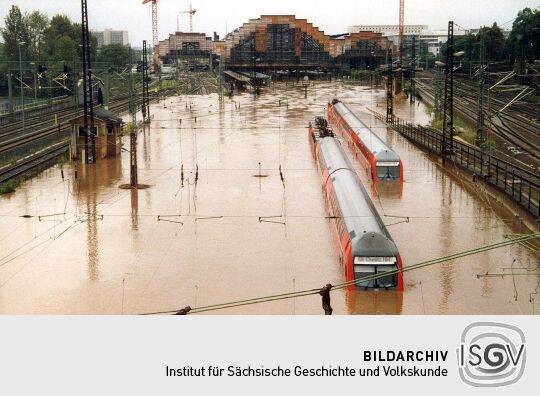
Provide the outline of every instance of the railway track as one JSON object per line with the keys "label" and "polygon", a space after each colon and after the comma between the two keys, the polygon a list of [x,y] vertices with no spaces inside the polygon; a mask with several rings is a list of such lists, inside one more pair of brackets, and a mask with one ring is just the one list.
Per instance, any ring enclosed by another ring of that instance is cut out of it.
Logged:
{"label": "railway track", "polygon": [[[69,97],[58,100],[53,100],[51,105],[40,106],[25,113],[25,131],[22,130],[21,112],[0,116],[0,144],[5,140],[18,134],[22,134],[33,128],[40,127],[44,127],[47,125],[55,125],[64,121],[68,121],[77,116],[82,109],[82,105],[77,106],[74,102],[73,97]],[[111,107],[118,103],[128,102],[130,97],[129,93],[123,93],[110,97],[109,106]],[[157,79],[150,83],[149,88],[155,87],[157,83]],[[137,91],[137,96],[142,95],[142,91]],[[150,95],[153,96],[151,91]]]}
{"label": "railway track", "polygon": [[[20,159],[15,163],[0,168],[0,183],[21,175],[33,168],[51,161],[68,150],[69,142],[65,135],[70,133],[70,120],[78,116],[81,112],[71,112],[65,118],[69,118],[58,125],[48,126],[22,134],[0,142],[0,154],[10,151],[41,140],[41,139],[53,137],[57,133],[59,141],[40,150],[35,154]],[[127,97],[116,101],[110,105],[110,109],[118,113],[126,112],[129,108],[129,98]],[[162,95],[169,95],[174,90],[170,89],[166,89],[160,92],[154,92],[150,93],[150,101],[154,100]],[[137,98],[137,106],[142,105],[142,97]],[[41,125],[38,122],[35,126]],[[6,133],[4,137],[10,135]],[[63,135],[66,138],[62,139]]]}
{"label": "railway track", "polygon": [[[81,111],[70,101],[70,103],[60,109],[56,108],[50,109],[49,112],[38,114],[25,119],[25,127],[23,131],[21,121],[17,120],[3,124],[0,128],[0,143],[15,136],[24,134],[26,131],[47,126],[56,125],[56,122],[61,123],[69,120],[79,115]],[[121,95],[117,97],[111,98],[111,106],[128,100],[128,95]]]}
{"label": "railway track", "polygon": [[57,157],[67,152],[69,144],[67,141],[62,141],[50,147],[20,160],[14,164],[0,168],[0,184],[8,180],[21,175],[36,167],[49,162],[53,160]]}
{"label": "railway track", "polygon": [[[69,121],[82,113],[71,111],[62,117],[62,121],[57,124],[52,124],[48,121],[39,123],[35,123],[32,127],[25,128],[24,134],[20,130],[12,131],[3,131],[0,135],[0,154],[24,145],[55,134],[61,135],[69,130]],[[109,107],[112,111],[119,113],[127,111],[129,107],[129,98],[126,98],[118,100],[112,101]],[[150,100],[157,98],[158,94],[150,93]],[[142,97],[138,97],[137,102],[138,107],[142,102]],[[170,90],[167,90],[163,93],[167,94]]]}
{"label": "railway track", "polygon": [[[536,168],[540,167],[540,132],[535,123],[518,118],[520,113],[512,112],[508,114],[503,113],[495,116],[487,110],[484,110],[484,115],[486,122],[486,128],[502,142],[510,153],[499,150],[498,151],[520,163],[530,168]],[[472,125],[476,125],[477,115],[476,109],[477,103],[477,96],[472,92],[472,88],[468,89],[464,89],[462,85],[458,83],[455,88],[454,102],[455,110]],[[417,86],[420,92],[427,94],[432,102],[434,101],[434,88],[421,81],[417,81]],[[499,101],[498,104],[504,105],[504,103]]]}

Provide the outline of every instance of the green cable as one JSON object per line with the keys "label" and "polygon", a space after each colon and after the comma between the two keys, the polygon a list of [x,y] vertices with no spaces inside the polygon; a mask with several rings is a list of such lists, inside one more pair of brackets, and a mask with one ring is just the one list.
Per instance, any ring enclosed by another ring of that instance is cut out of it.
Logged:
{"label": "green cable", "polygon": [[[447,256],[422,262],[399,269],[345,282],[334,286],[332,286],[332,290],[339,289],[358,283],[377,279],[391,275],[409,271],[472,255],[502,247],[524,242],[535,239],[540,238],[540,232],[525,235],[477,248]],[[292,292],[262,297],[200,307],[191,309],[188,314],[198,313],[215,310],[274,301],[291,298],[318,294],[321,289],[311,289],[296,292]],[[141,315],[166,314],[177,313],[179,309],[147,313]]]}

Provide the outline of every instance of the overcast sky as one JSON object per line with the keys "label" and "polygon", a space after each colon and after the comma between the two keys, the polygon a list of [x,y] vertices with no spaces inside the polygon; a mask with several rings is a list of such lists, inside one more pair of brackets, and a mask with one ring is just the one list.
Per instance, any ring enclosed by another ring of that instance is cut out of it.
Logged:
{"label": "overcast sky", "polygon": [[[300,18],[305,18],[327,34],[334,34],[346,32],[348,26],[356,24],[398,24],[399,0],[267,0],[263,1],[251,0],[194,0],[190,1],[168,0],[158,0],[159,38],[163,39],[176,30],[177,16],[178,12],[187,10],[190,3],[197,11],[193,19],[194,31],[210,34],[216,30],[222,37],[226,27],[229,32],[251,18],[256,18],[262,14],[293,14]],[[495,21],[501,25],[516,17],[518,11],[526,7],[534,8],[540,6],[540,0],[405,0],[405,24],[427,24],[431,28],[446,28],[448,20],[453,20],[460,26],[467,28],[475,28]],[[151,42],[151,5],[142,5],[142,0],[88,0],[90,28],[96,30],[107,28],[122,30],[128,30],[130,41],[133,46],[141,46],[143,38]],[[81,21],[80,0],[0,0],[0,26],[4,26],[4,19],[11,5],[16,4],[24,11],[39,10],[51,16],[58,13],[66,14],[74,20]],[[189,22],[188,15],[180,15],[180,27],[182,31],[189,31]],[[511,21],[503,27],[511,28]]]}

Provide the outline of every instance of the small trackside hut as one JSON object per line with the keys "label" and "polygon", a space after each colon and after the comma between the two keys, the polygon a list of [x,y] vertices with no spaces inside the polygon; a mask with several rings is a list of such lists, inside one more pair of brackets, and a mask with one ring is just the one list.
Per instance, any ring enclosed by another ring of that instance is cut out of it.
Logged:
{"label": "small trackside hut", "polygon": [[[95,108],[94,117],[94,132],[96,135],[95,141],[96,149],[96,159],[102,159],[108,157],[115,157],[121,154],[121,142],[123,121],[118,115],[102,107]],[[71,120],[71,140],[70,149],[72,159],[80,159],[84,160],[85,156],[84,115]],[[90,151],[90,142],[88,148]]]}

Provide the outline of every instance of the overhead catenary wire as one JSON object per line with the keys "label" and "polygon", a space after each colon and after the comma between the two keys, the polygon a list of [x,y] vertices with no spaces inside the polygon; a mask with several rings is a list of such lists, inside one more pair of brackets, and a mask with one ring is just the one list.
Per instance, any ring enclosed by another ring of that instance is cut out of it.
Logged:
{"label": "overhead catenary wire", "polygon": [[[314,215],[288,214],[287,217],[294,218],[324,219],[351,218],[369,218],[372,216],[364,215],[346,216]],[[250,215],[224,214],[213,214],[211,215],[197,215],[199,217],[220,218],[251,218],[256,219],[261,218],[276,217],[276,215],[262,215],[254,214]],[[382,217],[411,219],[426,220],[434,220],[447,218],[444,216],[404,216],[382,215]],[[102,220],[108,217],[126,217],[131,216],[131,214],[125,213],[111,213],[101,214],[97,214],[100,218]],[[475,220],[490,219],[492,217],[466,216],[453,216],[451,220],[467,220],[471,219]],[[138,214],[139,217],[162,217],[171,216],[169,214],[144,213],[146,214]],[[36,218],[39,216],[29,215],[21,215],[15,214],[11,215],[3,214],[0,217]],[[196,215],[182,215],[184,217],[196,217]],[[66,215],[73,214],[70,212],[65,212]],[[175,214],[176,217],[179,214]]]}
{"label": "overhead catenary wire", "polygon": [[[337,290],[363,282],[369,281],[395,274],[406,272],[449,261],[507,246],[540,238],[540,232],[528,234],[513,238],[511,238],[488,245],[456,253],[451,255],[424,261],[399,269],[356,279],[331,286],[331,290]],[[143,313],[140,315],[169,314],[173,314],[181,311],[185,314],[199,313],[254,304],[281,300],[318,294],[323,289],[319,288],[314,288],[300,291],[285,293],[230,302],[210,305],[192,308],[190,307],[160,311]]]}

